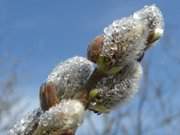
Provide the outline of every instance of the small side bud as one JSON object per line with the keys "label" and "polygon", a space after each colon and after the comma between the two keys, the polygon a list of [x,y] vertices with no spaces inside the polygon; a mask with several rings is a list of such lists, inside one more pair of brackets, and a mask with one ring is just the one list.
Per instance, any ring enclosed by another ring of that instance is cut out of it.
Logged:
{"label": "small side bud", "polygon": [[96,63],[101,53],[102,48],[104,40],[104,38],[101,34],[99,37],[98,35],[95,39],[95,40],[92,41],[88,48],[87,54],[87,58],[93,62]]}
{"label": "small side bud", "polygon": [[51,107],[57,104],[58,102],[59,104],[59,100],[57,96],[57,91],[56,86],[51,82],[47,82],[49,83],[43,83],[40,88],[40,105],[42,110],[45,111],[49,109]]}

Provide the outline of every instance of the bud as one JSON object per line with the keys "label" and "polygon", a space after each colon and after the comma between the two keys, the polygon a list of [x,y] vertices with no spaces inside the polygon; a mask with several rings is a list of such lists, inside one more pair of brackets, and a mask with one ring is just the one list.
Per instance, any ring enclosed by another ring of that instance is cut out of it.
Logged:
{"label": "bud", "polygon": [[43,134],[50,134],[57,133],[58,135],[62,135],[65,133],[71,132],[73,133],[81,124],[84,117],[85,110],[83,105],[80,101],[76,100],[62,100],[60,103],[55,106],[51,108],[40,116],[40,120],[37,128],[34,134],[40,135]]}
{"label": "bud", "polygon": [[152,46],[152,44],[162,36],[164,26],[163,17],[158,7],[153,5],[149,6],[146,6],[142,9],[136,12],[132,15],[115,21],[110,25],[104,29],[103,41],[101,49],[100,54],[95,56],[99,56],[96,60],[97,65],[107,73],[111,73],[107,76],[102,78],[98,83],[94,89],[89,94],[91,102],[90,101],[89,109],[100,113],[109,111],[118,104],[122,104],[135,94],[138,88],[140,80],[142,76],[142,68],[139,62],[143,57],[144,53],[148,48]]}
{"label": "bud", "polygon": [[138,90],[139,83],[142,77],[142,68],[140,64],[137,62],[135,61],[130,63],[126,66],[119,72],[117,74],[105,77],[104,77],[100,80],[96,86],[90,93],[90,99],[91,101],[88,107],[89,110],[93,110],[95,112],[101,113],[105,113],[110,111],[115,107],[120,104],[123,104],[134,96]]}
{"label": "bud", "polygon": [[99,67],[99,68],[105,72],[116,73],[122,69],[129,61],[135,60],[140,61],[142,58],[145,51],[146,50],[156,41],[162,36],[164,27],[163,17],[159,9],[159,8],[154,5],[150,5],[152,6],[146,6],[142,9],[134,13],[128,17],[125,17],[119,20],[116,20],[111,24],[104,29],[104,33],[102,36],[98,36],[91,44],[88,49],[88,59],[96,63]]}
{"label": "bud", "polygon": [[87,58],[93,62],[96,63],[98,58],[100,57],[98,56],[100,56],[104,41],[104,37],[101,35],[102,36],[97,36],[91,43],[88,47],[87,54]]}
{"label": "bud", "polygon": [[50,109],[48,108],[50,108],[63,100],[68,99],[75,99],[79,101],[86,107],[89,102],[89,91],[96,86],[97,82],[105,75],[101,72],[96,72],[94,63],[82,57],[74,57],[69,59],[68,59],[62,63],[56,66],[54,70],[50,73],[46,81],[41,85],[40,92],[40,99],[41,109],[45,111]]}
{"label": "bud", "polygon": [[40,101],[41,109],[44,111],[48,110],[49,108],[57,104],[58,102],[59,104],[59,101],[57,93],[57,88],[55,84],[52,83],[54,82],[49,82],[47,83],[43,83],[40,88]]}
{"label": "bud", "polygon": [[150,6],[146,6],[142,9],[134,13],[133,16],[136,20],[138,20],[144,23],[144,24],[147,28],[148,33],[146,42],[147,48],[151,47],[154,42],[156,41],[163,35],[164,31],[164,20],[161,12],[157,6],[156,5],[152,5]]}

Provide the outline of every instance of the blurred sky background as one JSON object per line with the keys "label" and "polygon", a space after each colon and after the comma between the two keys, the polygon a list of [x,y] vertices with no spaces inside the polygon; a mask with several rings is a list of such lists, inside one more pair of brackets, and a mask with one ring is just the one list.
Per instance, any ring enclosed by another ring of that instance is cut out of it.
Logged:
{"label": "blurred sky background", "polygon": [[[180,0],[153,0],[155,1],[146,0],[72,0],[0,0],[0,65],[1,63],[0,71],[1,75],[0,80],[7,78],[7,73],[13,70],[17,71],[18,79],[16,89],[21,96],[30,103],[29,109],[37,107],[39,103],[38,102],[39,87],[56,64],[66,59],[77,55],[82,56],[86,56],[86,52],[87,46],[93,38],[103,32],[104,27],[112,23],[113,20],[121,18],[121,17],[130,15],[132,12],[142,8],[146,5],[156,4],[161,9],[165,19],[165,35],[158,44],[158,46],[151,49],[145,57],[152,57],[154,61],[152,67],[151,65],[152,71],[151,77],[157,79],[162,79],[166,80],[165,86],[167,90],[167,93],[171,91],[172,87],[172,82],[177,81],[177,77],[180,73],[180,69],[173,61],[168,59],[165,53],[161,53],[160,49],[166,42],[166,45],[170,44],[171,51],[169,53],[173,56],[176,54],[180,53],[180,47],[179,43],[180,35]],[[168,74],[168,78],[164,74],[164,70],[162,72],[161,68],[166,70]],[[179,102],[179,95],[177,95],[177,102]],[[179,89],[178,83],[176,87],[173,84],[173,88],[177,87]]]}

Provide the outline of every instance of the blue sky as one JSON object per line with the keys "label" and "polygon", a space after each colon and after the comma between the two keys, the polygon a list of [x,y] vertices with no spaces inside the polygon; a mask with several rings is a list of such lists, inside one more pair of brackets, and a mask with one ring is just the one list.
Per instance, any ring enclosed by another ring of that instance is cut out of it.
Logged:
{"label": "blue sky", "polygon": [[[31,102],[37,101],[38,97],[38,90],[40,85],[46,78],[48,74],[56,64],[68,58],[76,55],[85,56],[86,52],[87,46],[92,39],[103,32],[104,27],[110,24],[114,20],[130,14],[134,11],[141,8],[145,5],[149,5],[154,3],[159,6],[163,13],[165,18],[165,33],[164,38],[160,41],[158,46],[152,49],[146,57],[151,57],[155,59],[152,63],[152,78],[170,80],[175,80],[177,75],[180,71],[177,66],[173,61],[168,59],[166,54],[161,52],[163,44],[168,44],[166,38],[171,46],[170,53],[172,55],[178,54],[180,50],[178,43],[180,32],[180,7],[179,9],[180,2],[177,0],[170,1],[158,0],[154,1],[146,0],[125,0],[127,1],[119,0],[70,0],[22,0],[0,0],[0,62],[2,66],[0,73],[2,73],[1,79],[7,77],[7,73],[15,68],[16,68],[18,75],[18,80],[17,91],[26,97]],[[165,88],[171,88],[172,82],[168,81]],[[163,68],[169,73],[168,78],[161,69]],[[17,67],[11,66],[14,61],[18,63]]]}

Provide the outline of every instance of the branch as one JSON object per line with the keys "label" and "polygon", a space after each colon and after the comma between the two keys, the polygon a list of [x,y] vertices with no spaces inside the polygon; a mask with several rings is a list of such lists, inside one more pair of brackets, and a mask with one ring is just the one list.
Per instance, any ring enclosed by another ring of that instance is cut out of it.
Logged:
{"label": "branch", "polygon": [[95,41],[90,44],[88,51],[88,59],[81,57],[72,57],[56,67],[48,77],[48,79],[42,85],[40,89],[40,97],[41,109],[37,109],[19,122],[9,131],[10,135],[74,135],[77,129],[80,125],[84,117],[85,110],[88,109],[98,113],[105,113],[111,111],[115,106],[128,100],[136,93],[142,74],[142,68],[140,62],[145,52],[155,41],[159,39],[163,32],[163,18],[160,11],[156,6],[152,5],[153,6],[147,6],[128,17],[115,21],[110,25],[104,29],[104,34],[96,38]]}

